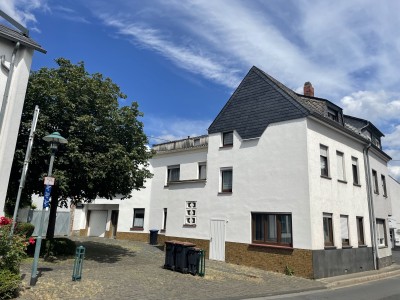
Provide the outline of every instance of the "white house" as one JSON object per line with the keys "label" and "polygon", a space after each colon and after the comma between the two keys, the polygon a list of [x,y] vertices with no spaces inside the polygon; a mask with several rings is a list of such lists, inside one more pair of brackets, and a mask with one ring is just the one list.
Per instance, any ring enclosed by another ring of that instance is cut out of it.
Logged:
{"label": "white house", "polygon": [[389,175],[388,180],[389,193],[391,197],[391,204],[392,202],[391,210],[391,214],[389,217],[389,221],[390,239],[392,248],[400,247],[400,184],[397,180],[390,176]]}
{"label": "white house", "polygon": [[34,41],[25,33],[12,29],[0,24],[0,122],[0,216],[4,215],[4,207],[10,173],[16,144],[20,122],[33,54],[35,50],[43,53],[47,53],[43,48]]}
{"label": "white house", "polygon": [[390,205],[390,192],[386,187],[388,155],[382,151],[380,141],[383,134],[368,121],[343,114],[342,109],[328,100],[315,97],[312,85],[307,82],[304,87],[305,96],[298,94],[254,66],[246,76],[210,126],[208,135],[155,145],[156,154],[150,161],[153,178],[147,182],[146,189],[132,194],[133,198],[121,201],[97,200],[81,209],[82,213],[74,229],[76,233],[148,241],[149,229],[160,229],[159,242],[174,240],[189,241],[206,250],[209,258],[281,272],[290,267],[298,276],[318,278],[374,269],[391,264],[391,250],[388,246]]}

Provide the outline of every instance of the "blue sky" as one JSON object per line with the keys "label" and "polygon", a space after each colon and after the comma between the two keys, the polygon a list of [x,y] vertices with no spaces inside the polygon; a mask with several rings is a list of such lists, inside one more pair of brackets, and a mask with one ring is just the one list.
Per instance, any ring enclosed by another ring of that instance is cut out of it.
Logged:
{"label": "blue sky", "polygon": [[54,59],[60,57],[68,58],[73,62],[84,61],[89,72],[99,72],[111,78],[129,98],[122,105],[137,100],[141,111],[145,114],[143,121],[151,143],[207,133],[208,127],[252,65],[257,66],[297,92],[301,92],[304,81],[311,81],[315,89],[315,96],[328,99],[342,107],[345,113],[372,121],[386,136],[383,140],[384,149],[394,160],[389,167],[392,174],[400,179],[400,36],[400,2],[388,0],[377,5],[375,1],[365,0],[339,1],[312,1],[302,0],[268,1],[202,0],[197,1],[159,0],[144,1],[112,0],[59,1],[43,0],[1,0],[0,8],[30,28],[31,36],[47,50],[47,54],[35,53],[32,68],[36,70],[42,67],[55,67]]}

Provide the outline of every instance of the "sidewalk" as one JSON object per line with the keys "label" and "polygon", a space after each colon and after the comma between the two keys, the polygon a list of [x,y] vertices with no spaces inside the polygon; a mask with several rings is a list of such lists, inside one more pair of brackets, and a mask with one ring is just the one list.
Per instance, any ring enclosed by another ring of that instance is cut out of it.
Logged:
{"label": "sidewalk", "polygon": [[374,273],[363,275],[367,272],[334,279],[310,280],[227,263],[206,260],[206,276],[202,277],[170,271],[162,268],[165,256],[163,251],[157,248],[141,242],[96,238],[74,238],[78,245],[82,244],[86,249],[86,257],[83,264],[82,281],[72,282],[73,259],[58,260],[53,262],[39,261],[39,270],[41,274],[36,285],[31,288],[29,284],[32,261],[25,262],[21,267],[21,272],[25,277],[23,281],[24,288],[19,299],[191,299],[238,299],[253,298],[323,289],[336,286],[332,282],[341,282],[352,279],[349,277],[354,275],[353,282],[362,277],[375,276],[373,279],[384,274],[400,274],[400,268],[396,265],[389,270],[369,271]]}

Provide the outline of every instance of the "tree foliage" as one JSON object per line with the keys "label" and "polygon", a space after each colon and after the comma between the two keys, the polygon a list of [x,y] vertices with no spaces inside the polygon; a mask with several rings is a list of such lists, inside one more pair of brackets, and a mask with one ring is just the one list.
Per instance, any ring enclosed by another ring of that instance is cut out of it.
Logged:
{"label": "tree foliage", "polygon": [[143,115],[138,109],[138,105],[135,101],[129,106],[120,107],[118,100],[127,98],[117,85],[99,73],[89,74],[86,70],[83,62],[74,65],[68,60],[61,58],[56,60],[58,68],[44,68],[32,73],[29,79],[15,156],[8,191],[8,207],[13,206],[16,196],[34,109],[35,105],[39,105],[40,111],[28,174],[24,192],[24,200],[29,202],[30,195],[35,193],[43,196],[43,177],[47,174],[50,154],[49,143],[41,139],[56,130],[69,141],[67,145],[60,146],[55,159],[53,175],[56,179],[57,186],[52,192],[64,205],[67,199],[71,199],[73,203],[78,201],[87,202],[99,197],[110,199],[117,197],[125,198],[130,196],[132,190],[144,188],[144,181],[152,176],[147,168],[149,159],[152,154],[147,147],[147,138],[143,131],[143,123],[137,119]]}

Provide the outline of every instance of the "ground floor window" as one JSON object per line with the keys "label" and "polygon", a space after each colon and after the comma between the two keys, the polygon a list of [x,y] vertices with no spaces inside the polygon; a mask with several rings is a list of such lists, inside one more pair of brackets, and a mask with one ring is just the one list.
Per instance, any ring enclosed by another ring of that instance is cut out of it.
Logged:
{"label": "ground floor window", "polygon": [[342,246],[349,246],[349,235],[348,220],[348,216],[346,215],[342,215],[340,216],[341,226],[341,232]]}
{"label": "ground floor window", "polygon": [[252,242],[257,243],[277,245],[292,246],[292,218],[291,214],[282,213],[278,214],[268,213],[252,213]]}
{"label": "ground floor window", "polygon": [[363,218],[364,217],[357,217],[356,222],[357,220],[357,225],[358,241],[358,245],[363,245],[365,244],[364,237],[363,219]]}
{"label": "ground floor window", "polygon": [[332,246],[334,245],[333,238],[333,231],[332,218],[332,214],[326,213],[324,213],[323,216],[323,222],[324,238],[324,242],[325,246]]}
{"label": "ground floor window", "polygon": [[141,208],[139,209],[134,209],[133,226],[134,229],[143,229],[144,223],[144,219],[145,209]]}
{"label": "ground floor window", "polygon": [[164,208],[163,211],[163,221],[162,230],[166,231],[164,230],[166,230],[167,220],[167,208]]}
{"label": "ground floor window", "polygon": [[377,239],[378,246],[382,247],[387,246],[386,235],[386,231],[385,220],[383,219],[376,219],[376,223]]}

